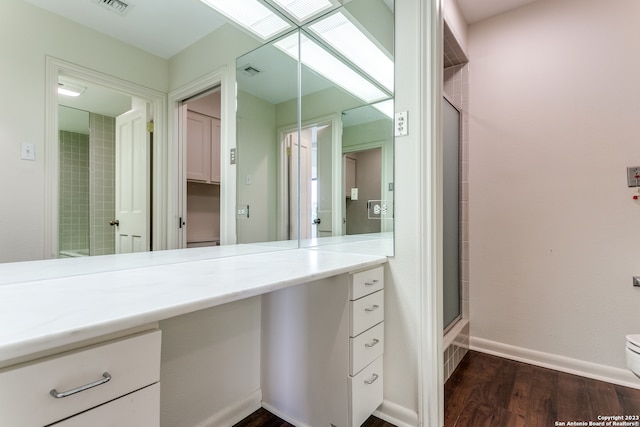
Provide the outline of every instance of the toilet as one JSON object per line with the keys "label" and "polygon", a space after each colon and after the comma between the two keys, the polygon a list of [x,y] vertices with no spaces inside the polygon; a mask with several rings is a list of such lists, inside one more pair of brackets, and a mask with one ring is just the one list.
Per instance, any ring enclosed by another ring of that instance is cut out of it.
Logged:
{"label": "toilet", "polygon": [[634,374],[640,378],[640,333],[635,335],[627,335],[626,354],[627,366]]}

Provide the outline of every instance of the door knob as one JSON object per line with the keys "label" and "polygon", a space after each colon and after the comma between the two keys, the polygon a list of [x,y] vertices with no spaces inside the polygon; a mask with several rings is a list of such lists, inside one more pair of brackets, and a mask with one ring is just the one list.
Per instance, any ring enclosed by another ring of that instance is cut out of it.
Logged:
{"label": "door knob", "polygon": [[119,226],[119,220],[116,219],[114,220],[109,221],[109,225],[112,226]]}
{"label": "door knob", "polygon": [[315,224],[319,224],[321,223],[321,219],[319,218],[317,218],[313,220],[314,225]]}

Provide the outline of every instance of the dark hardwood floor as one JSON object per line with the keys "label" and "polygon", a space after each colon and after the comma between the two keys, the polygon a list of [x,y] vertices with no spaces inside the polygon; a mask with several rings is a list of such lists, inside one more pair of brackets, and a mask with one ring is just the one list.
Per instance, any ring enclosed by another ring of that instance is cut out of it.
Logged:
{"label": "dark hardwood floor", "polygon": [[[292,425],[270,413],[263,408],[261,408],[248,417],[233,426],[234,427],[293,427]],[[395,426],[379,419],[373,416],[371,416],[361,427],[395,427]]]}
{"label": "dark hardwood floor", "polygon": [[[598,422],[598,416],[640,416],[640,390],[633,389],[517,362],[481,353],[470,351],[445,385],[445,412],[444,417],[445,427],[542,427],[561,426],[564,421],[568,427],[570,422]],[[233,427],[294,427],[263,409],[260,409]],[[373,416],[364,423],[362,427],[396,427]],[[631,423],[639,420],[629,419]],[[631,426],[640,424],[627,424]]]}
{"label": "dark hardwood floor", "polygon": [[640,390],[632,389],[513,361],[481,353],[470,351],[461,362],[458,368],[445,385],[445,427],[548,427],[570,422],[598,422],[598,416],[640,416]]}

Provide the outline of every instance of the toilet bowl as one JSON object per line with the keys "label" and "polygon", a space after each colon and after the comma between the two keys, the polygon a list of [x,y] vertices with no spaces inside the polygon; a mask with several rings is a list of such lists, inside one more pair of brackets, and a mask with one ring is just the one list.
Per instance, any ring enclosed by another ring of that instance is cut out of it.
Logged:
{"label": "toilet bowl", "polygon": [[640,378],[640,333],[635,335],[627,335],[626,354],[627,366],[634,374]]}

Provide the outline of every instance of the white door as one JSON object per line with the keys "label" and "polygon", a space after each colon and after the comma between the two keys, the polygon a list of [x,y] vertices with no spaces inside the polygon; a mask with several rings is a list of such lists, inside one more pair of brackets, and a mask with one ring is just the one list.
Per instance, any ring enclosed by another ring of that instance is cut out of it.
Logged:
{"label": "white door", "polygon": [[288,140],[289,165],[289,222],[290,226],[289,239],[307,239],[311,238],[312,215],[311,206],[311,140],[310,129],[305,129],[302,132],[301,144],[298,144],[297,132],[293,132],[287,136]]}
{"label": "white door", "polygon": [[141,252],[150,250],[150,140],[150,134],[147,130],[148,114],[148,104],[144,105],[116,117],[116,202],[115,247],[117,253]]}
{"label": "white door", "polygon": [[326,237],[332,235],[332,204],[333,194],[332,171],[332,128],[331,123],[317,126],[317,136],[316,134],[317,147],[317,237]]}

